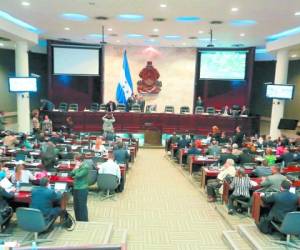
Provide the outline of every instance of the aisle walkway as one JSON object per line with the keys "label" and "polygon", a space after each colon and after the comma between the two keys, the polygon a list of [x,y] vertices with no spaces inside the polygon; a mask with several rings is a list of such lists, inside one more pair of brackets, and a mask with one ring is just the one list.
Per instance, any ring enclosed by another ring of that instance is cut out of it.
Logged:
{"label": "aisle walkway", "polygon": [[90,221],[105,222],[113,223],[117,228],[128,228],[128,246],[129,250],[172,250],[176,249],[180,250],[221,249],[227,249],[221,238],[222,232],[226,227],[222,219],[211,205],[207,203],[196,188],[164,157],[165,152],[160,149],[142,149],[138,152],[138,156],[133,168],[129,173],[124,193],[118,196],[117,201],[109,201],[101,202],[96,198],[90,198],[89,203],[90,217]]}

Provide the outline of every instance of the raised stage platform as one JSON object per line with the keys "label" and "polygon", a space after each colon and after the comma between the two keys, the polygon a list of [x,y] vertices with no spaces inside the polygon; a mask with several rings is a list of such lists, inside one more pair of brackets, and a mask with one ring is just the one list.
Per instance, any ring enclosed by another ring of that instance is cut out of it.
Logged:
{"label": "raised stage platform", "polygon": [[[114,115],[116,121],[114,125],[115,131],[119,133],[124,132],[139,133],[149,131],[156,131],[162,133],[172,133],[175,131],[178,133],[183,133],[187,132],[197,134],[205,134],[211,131],[212,126],[216,125],[223,131],[227,132],[229,135],[233,133],[236,126],[240,124],[243,128],[243,131],[248,135],[254,135],[255,133],[259,133],[260,121],[259,117],[236,117],[236,118],[228,116],[212,115],[197,115],[189,114],[185,115],[177,114],[155,113],[143,113],[121,112],[115,112]],[[66,124],[66,117],[71,116],[74,122],[74,131],[91,132],[98,132],[102,130],[102,117],[106,114],[103,112],[86,112],[82,111],[78,112],[54,112],[47,112],[50,118],[53,122],[54,129],[59,129],[61,126]]]}

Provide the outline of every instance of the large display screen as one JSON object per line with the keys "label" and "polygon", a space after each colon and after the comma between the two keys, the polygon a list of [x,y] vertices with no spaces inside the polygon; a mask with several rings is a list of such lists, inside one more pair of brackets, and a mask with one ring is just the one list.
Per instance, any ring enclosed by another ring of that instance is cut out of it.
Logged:
{"label": "large display screen", "polygon": [[9,78],[9,91],[12,92],[36,92],[37,90],[37,78],[31,77],[13,77]]}
{"label": "large display screen", "polygon": [[285,85],[273,84],[269,84],[268,86],[267,84],[266,96],[267,98],[284,99],[293,99],[294,87],[294,85]]}
{"label": "large display screen", "polygon": [[246,65],[247,51],[228,51],[212,50],[207,51],[201,51],[200,72],[200,79],[212,79],[233,80],[245,80]]}
{"label": "large display screen", "polygon": [[76,75],[99,75],[99,48],[84,48],[62,47],[53,47],[53,74]]}

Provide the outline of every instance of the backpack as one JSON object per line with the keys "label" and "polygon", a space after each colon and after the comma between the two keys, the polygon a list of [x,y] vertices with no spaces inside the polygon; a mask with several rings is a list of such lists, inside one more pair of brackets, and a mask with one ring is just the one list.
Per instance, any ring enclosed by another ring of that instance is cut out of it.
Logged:
{"label": "backpack", "polygon": [[75,228],[76,221],[75,220],[71,214],[66,211],[65,211],[62,217],[63,218],[61,224],[61,226],[67,230],[68,231],[73,231]]}

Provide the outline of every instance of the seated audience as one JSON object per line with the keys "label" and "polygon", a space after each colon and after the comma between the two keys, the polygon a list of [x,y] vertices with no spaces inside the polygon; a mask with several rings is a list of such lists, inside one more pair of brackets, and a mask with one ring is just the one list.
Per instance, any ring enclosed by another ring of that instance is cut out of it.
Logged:
{"label": "seated audience", "polygon": [[244,138],[244,134],[245,135],[241,130],[241,126],[237,126],[235,130],[235,134],[234,134],[232,139],[232,143],[236,143],[239,147],[242,147],[243,142]]}
{"label": "seated audience", "polygon": [[265,151],[266,153],[264,158],[266,161],[268,165],[269,166],[270,166],[274,165],[277,159],[275,155],[273,155],[273,152],[271,148],[267,148]]}
{"label": "seated audience", "polygon": [[184,133],[181,138],[178,142],[178,148],[180,149],[188,147],[190,142],[189,141],[186,137],[186,136]]}
{"label": "seated audience", "polygon": [[213,126],[212,129],[212,135],[211,133],[212,140],[214,139],[219,142],[220,140],[221,134],[220,130],[217,126]]}
{"label": "seated audience", "polygon": [[96,140],[94,147],[93,145],[93,150],[96,152],[103,154],[107,153],[107,150],[103,144],[102,138],[101,137],[97,137]]}
{"label": "seated audience", "polygon": [[239,148],[239,147],[235,142],[232,146],[232,154],[238,157],[239,157],[239,156],[242,152]]}
{"label": "seated audience", "polygon": [[263,220],[261,220],[258,226],[260,230],[264,233],[272,233],[272,228],[271,221],[277,222],[281,223],[286,215],[287,213],[297,211],[299,198],[296,194],[290,192],[291,183],[287,180],[283,180],[280,185],[280,192],[274,193],[273,194],[269,196],[264,193],[261,193],[262,201],[267,204],[272,204],[272,207],[266,218]]}
{"label": "seated audience", "polygon": [[279,141],[276,149],[276,155],[278,156],[282,156],[284,153],[285,145],[281,142],[283,141]]}
{"label": "seated audience", "polygon": [[58,192],[56,192],[48,187],[49,183],[49,181],[47,177],[43,177],[45,178],[40,179],[40,186],[37,186],[32,189],[32,194],[30,207],[32,208],[39,209],[43,214],[45,218],[45,219],[50,220],[57,217],[58,216],[62,213],[62,210],[59,204],[62,196],[62,194]]}
{"label": "seated audience", "polygon": [[43,133],[47,132],[48,133],[52,133],[53,129],[52,121],[49,118],[47,114],[46,116],[45,114],[44,119],[42,122],[42,131]]}
{"label": "seated audience", "polygon": [[286,180],[286,177],[281,174],[280,171],[280,167],[278,166],[274,166],[270,169],[272,169],[272,175],[268,176],[265,179],[263,176],[263,181],[261,182],[261,186],[265,192],[268,191],[278,191],[280,190],[280,186],[283,180]]}
{"label": "seated audience", "polygon": [[166,143],[167,149],[167,151],[170,151],[171,149],[171,145],[173,144],[177,144],[179,142],[179,138],[176,133],[175,131],[174,131],[171,137],[167,140],[167,145]]}
{"label": "seated audience", "polygon": [[35,179],[31,171],[25,169],[23,163],[17,165],[14,172],[11,177],[11,181],[13,184],[17,183],[21,183],[29,184],[30,182],[31,181]]}
{"label": "seated audience", "polygon": [[129,156],[128,150],[125,149],[122,141],[119,141],[117,144],[117,150],[116,148],[113,152],[113,154],[115,161],[119,164],[128,164],[129,158],[130,160],[130,154]]}
{"label": "seated audience", "polygon": [[221,148],[222,147],[218,146],[218,144],[217,140],[213,139],[210,146],[209,146],[207,151],[207,155],[210,155],[219,156],[221,152]]}
{"label": "seated audience", "polygon": [[19,141],[19,147],[27,149],[32,149],[33,147],[27,138],[27,135],[26,134],[22,134]]}
{"label": "seated audience", "polygon": [[254,162],[254,158],[252,154],[251,155],[249,149],[245,148],[243,149],[241,154],[239,154],[238,159],[238,163],[242,165],[249,163],[253,163]]}
{"label": "seated audience", "polygon": [[262,165],[260,166],[256,166],[254,170],[252,171],[252,175],[256,177],[264,177],[272,175],[272,168],[266,165]]}
{"label": "seated audience", "polygon": [[229,139],[226,135],[226,132],[222,131],[219,141],[220,144],[224,144],[229,143]]}
{"label": "seated audience", "polygon": [[284,149],[284,153],[277,159],[283,163],[283,166],[288,166],[289,164],[289,163],[297,161],[297,155],[296,153],[290,152],[290,151],[289,147],[285,147]]}
{"label": "seated audience", "polygon": [[230,159],[227,159],[223,167],[221,168],[219,173],[216,179],[210,180],[208,182],[207,187],[208,201],[210,202],[214,202],[216,197],[216,191],[218,188],[220,193],[222,193],[223,192],[222,187],[224,180],[229,177],[234,177],[236,173],[236,170],[234,166],[234,160]]}
{"label": "seated audience", "polygon": [[238,161],[238,157],[232,154],[232,149],[230,147],[226,147],[220,155],[219,161],[218,161],[220,165],[224,165],[227,160],[227,159],[231,159],[235,161],[233,162],[237,162]]}
{"label": "seated audience", "polygon": [[73,132],[74,125],[74,122],[71,116],[68,116],[66,119],[66,131],[69,135],[70,134]]}
{"label": "seated audience", "polygon": [[108,160],[100,165],[98,167],[99,170],[98,171],[99,174],[111,174],[117,176],[119,182],[120,184],[121,174],[120,168],[119,166],[114,160],[114,158],[113,153],[109,152],[108,155]]}
{"label": "seated audience", "polygon": [[55,146],[52,142],[45,142],[47,143],[43,143],[43,144],[41,147],[41,158],[44,169],[48,170],[46,171],[53,170],[54,165],[56,164],[57,150]]}
{"label": "seated audience", "polygon": [[12,133],[8,131],[6,136],[5,136],[3,140],[3,144],[5,147],[6,145],[8,149],[13,149],[18,143],[19,145],[19,142],[16,136],[11,134]]}
{"label": "seated audience", "polygon": [[273,140],[272,140],[270,135],[268,136],[267,136],[265,141],[264,142],[263,146],[266,147],[270,147],[271,148],[275,146],[276,145]]}
{"label": "seated audience", "polygon": [[249,191],[251,187],[251,184],[250,179],[245,173],[245,169],[240,167],[237,171],[236,175],[230,185],[230,189],[233,189],[233,193],[230,196],[228,202],[228,213],[232,215],[235,211],[234,203],[237,199],[238,200],[248,201],[250,197],[250,193]]}
{"label": "seated audience", "polygon": [[188,150],[187,155],[200,155],[201,153],[201,152],[196,146],[195,142],[192,142],[192,144],[190,148]]}
{"label": "seated audience", "polygon": [[58,158],[62,160],[74,160],[74,152],[73,154],[71,146],[67,146],[66,148],[65,146],[65,151],[62,151],[58,153]]}
{"label": "seated audience", "polygon": [[221,113],[223,115],[231,115],[231,111],[228,106],[229,105],[226,105],[222,108]]}

